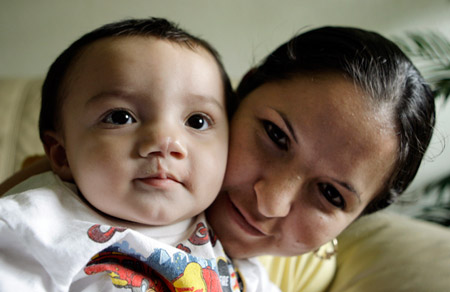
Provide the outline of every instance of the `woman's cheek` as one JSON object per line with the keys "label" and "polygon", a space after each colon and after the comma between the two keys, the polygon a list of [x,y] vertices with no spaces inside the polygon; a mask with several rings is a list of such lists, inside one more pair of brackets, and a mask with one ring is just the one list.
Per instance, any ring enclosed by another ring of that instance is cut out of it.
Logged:
{"label": "woman's cheek", "polygon": [[230,151],[228,157],[228,161],[224,184],[234,184],[237,182],[245,180],[250,177],[256,175],[257,169],[258,164],[257,163],[259,159],[255,156],[255,149],[253,141],[249,141],[248,136],[247,137],[239,139],[237,144],[235,139],[232,140],[232,144],[230,144]]}
{"label": "woman's cheek", "polygon": [[288,249],[295,252],[308,252],[315,249],[329,240],[330,234],[329,236],[330,225],[319,211],[311,205],[310,200],[300,197],[292,207],[288,216],[285,220],[282,228],[285,240],[285,242],[289,245]]}

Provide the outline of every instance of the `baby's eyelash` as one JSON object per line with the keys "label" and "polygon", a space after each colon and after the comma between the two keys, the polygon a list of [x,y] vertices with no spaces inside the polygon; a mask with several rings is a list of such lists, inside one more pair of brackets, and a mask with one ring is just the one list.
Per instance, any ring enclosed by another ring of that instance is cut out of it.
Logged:
{"label": "baby's eyelash", "polygon": [[102,122],[107,124],[118,125],[122,125],[134,123],[136,122],[136,120],[133,116],[128,110],[122,109],[114,109],[110,111],[103,117]]}
{"label": "baby's eyelash", "polygon": [[188,118],[185,123],[187,126],[200,131],[204,131],[210,129],[214,124],[212,118],[208,115],[204,113],[192,113]]}

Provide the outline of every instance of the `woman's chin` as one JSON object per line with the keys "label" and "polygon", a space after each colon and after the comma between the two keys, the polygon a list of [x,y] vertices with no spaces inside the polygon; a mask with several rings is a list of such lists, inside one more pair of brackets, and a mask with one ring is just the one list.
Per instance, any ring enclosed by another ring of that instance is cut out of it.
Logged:
{"label": "woman's chin", "polygon": [[225,248],[226,253],[230,258],[237,259],[244,259],[254,257],[260,255],[256,251],[249,246],[244,246],[241,244],[234,242],[230,242],[228,241],[229,244],[223,244],[224,250]]}

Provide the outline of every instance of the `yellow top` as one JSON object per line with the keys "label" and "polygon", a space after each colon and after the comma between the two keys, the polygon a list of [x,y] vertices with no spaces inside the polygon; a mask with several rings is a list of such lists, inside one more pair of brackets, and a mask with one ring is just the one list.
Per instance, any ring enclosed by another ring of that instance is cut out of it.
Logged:
{"label": "yellow top", "polygon": [[[336,256],[334,256],[329,259],[321,259],[312,253],[308,253],[303,255],[294,257],[262,256],[259,259],[263,265],[268,271],[271,281],[280,287],[281,291],[286,292],[314,292],[325,291],[331,282],[336,272]],[[319,250],[319,254],[324,248],[327,249],[330,244],[326,244]]]}

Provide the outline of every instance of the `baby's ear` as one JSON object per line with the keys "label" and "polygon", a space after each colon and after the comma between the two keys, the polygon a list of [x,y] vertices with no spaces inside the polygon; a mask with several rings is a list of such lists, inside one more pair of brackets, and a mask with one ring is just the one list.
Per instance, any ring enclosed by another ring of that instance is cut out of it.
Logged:
{"label": "baby's ear", "polygon": [[64,181],[73,181],[73,179],[69,164],[67,159],[66,150],[64,146],[63,140],[61,135],[53,131],[46,131],[43,135],[44,148],[47,156],[50,162],[52,170]]}

